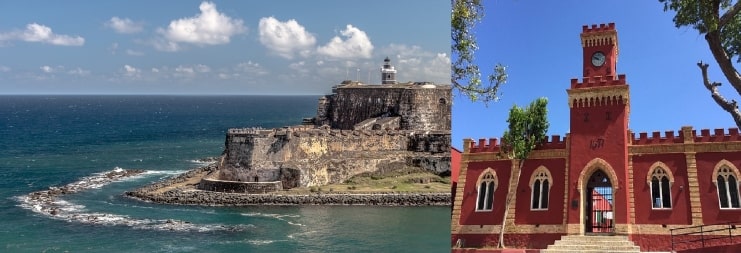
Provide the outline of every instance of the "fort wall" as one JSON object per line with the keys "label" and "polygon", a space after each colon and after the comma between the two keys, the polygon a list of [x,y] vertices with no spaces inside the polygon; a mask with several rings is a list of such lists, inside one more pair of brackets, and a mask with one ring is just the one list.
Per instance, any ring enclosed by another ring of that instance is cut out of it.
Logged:
{"label": "fort wall", "polygon": [[227,135],[225,155],[218,179],[245,182],[284,181],[284,189],[299,186],[311,186],[342,182],[357,174],[365,172],[387,171],[400,166],[418,166],[436,173],[441,173],[450,170],[450,136],[448,131],[371,130],[332,130],[325,128],[289,128],[267,130],[257,129],[230,129]]}
{"label": "fort wall", "polygon": [[328,125],[333,129],[353,129],[356,124],[372,118],[383,117],[400,117],[399,130],[450,130],[451,100],[451,89],[448,85],[416,84],[412,83],[387,85],[368,85],[357,83],[348,83],[335,88],[333,94],[319,99],[317,115],[315,119],[315,125]]}

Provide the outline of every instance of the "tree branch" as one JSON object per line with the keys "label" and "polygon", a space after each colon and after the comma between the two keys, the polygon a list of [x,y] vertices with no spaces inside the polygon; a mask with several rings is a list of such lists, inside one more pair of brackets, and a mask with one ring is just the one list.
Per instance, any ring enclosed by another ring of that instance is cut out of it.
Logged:
{"label": "tree branch", "polygon": [[733,118],[737,126],[741,129],[741,112],[738,108],[737,102],[734,100],[729,101],[718,92],[717,87],[721,85],[720,83],[716,82],[710,82],[708,77],[707,70],[709,65],[704,63],[701,60],[697,65],[701,70],[703,79],[703,83],[706,88],[711,92],[712,97],[719,106],[730,114]]}
{"label": "tree branch", "polygon": [[741,11],[741,1],[737,2],[736,2],[732,8],[720,17],[718,27],[724,27],[729,21],[733,19],[733,17]]}
{"label": "tree branch", "polygon": [[707,42],[712,53],[722,72],[729,82],[734,89],[741,95],[741,76],[735,68],[732,62],[730,56],[726,52],[722,45],[722,41],[720,37],[720,30],[713,30],[715,31],[710,31],[704,36]]}

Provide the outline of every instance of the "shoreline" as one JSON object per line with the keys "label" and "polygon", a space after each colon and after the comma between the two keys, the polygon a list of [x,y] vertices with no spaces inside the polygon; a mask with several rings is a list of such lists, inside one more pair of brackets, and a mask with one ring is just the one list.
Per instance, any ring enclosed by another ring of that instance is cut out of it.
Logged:
{"label": "shoreline", "polygon": [[50,218],[86,224],[103,225],[114,225],[127,226],[139,229],[145,229],[169,231],[245,231],[250,225],[195,224],[186,221],[171,219],[141,219],[113,213],[91,212],[83,205],[73,203],[66,201],[61,197],[92,189],[99,188],[108,184],[147,173],[147,171],[139,169],[122,169],[117,167],[113,170],[94,174],[60,187],[53,186],[45,190],[35,191],[15,198],[20,202],[19,206],[33,212]]}
{"label": "shoreline", "polygon": [[321,192],[308,194],[283,191],[261,194],[230,193],[200,190],[195,187],[200,178],[217,171],[216,166],[212,164],[205,167],[196,168],[182,174],[130,191],[125,192],[123,196],[142,201],[163,204],[213,206],[242,206],[265,205],[355,205],[378,206],[452,206],[451,193],[431,192],[333,192],[329,193]]}

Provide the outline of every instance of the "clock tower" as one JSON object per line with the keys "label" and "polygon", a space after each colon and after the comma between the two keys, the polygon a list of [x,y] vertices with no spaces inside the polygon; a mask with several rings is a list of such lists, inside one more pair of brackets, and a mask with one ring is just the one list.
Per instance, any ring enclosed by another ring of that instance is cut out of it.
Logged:
{"label": "clock tower", "polygon": [[[627,171],[628,161],[628,147],[629,88],[625,76],[616,74],[616,66],[618,54],[617,32],[614,23],[584,26],[580,35],[583,54],[583,76],[581,81],[572,78],[570,87],[567,91],[570,111],[569,158],[569,182],[574,182],[569,191],[568,221],[570,234],[580,234],[598,232],[625,233],[628,225],[628,175]],[[597,212],[591,204],[596,199],[595,194],[611,202],[611,227],[598,230],[591,228],[593,213]]]}
{"label": "clock tower", "polygon": [[617,34],[614,23],[606,25],[602,24],[599,26],[593,25],[590,29],[587,25],[582,27],[581,40],[583,51],[583,57],[584,61],[583,68],[583,76],[599,76],[616,75],[616,66],[618,53]]}

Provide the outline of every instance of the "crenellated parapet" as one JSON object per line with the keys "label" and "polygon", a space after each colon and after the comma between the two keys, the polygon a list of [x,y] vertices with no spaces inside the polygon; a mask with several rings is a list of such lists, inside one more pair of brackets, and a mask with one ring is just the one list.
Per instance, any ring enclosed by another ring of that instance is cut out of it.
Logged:
{"label": "crenellated parapet", "polygon": [[[710,129],[701,129],[698,135],[695,130],[692,130],[693,138],[695,143],[710,142],[722,142],[737,141],[741,141],[741,137],[739,134],[738,128],[730,128],[726,129],[715,129],[711,133]],[[727,129],[727,134],[725,133]]]}
{"label": "crenellated parapet", "polygon": [[[632,145],[645,145],[668,144],[693,143],[702,143],[725,142],[741,141],[741,135],[738,128],[716,129],[711,130],[709,129],[702,129],[698,132],[690,127],[685,127],[681,130],[677,131],[668,131],[660,132],[656,131],[651,133],[651,136],[646,132],[638,133],[637,138],[635,133],[630,133]],[[685,136],[685,132],[690,134],[689,136]]]}
{"label": "crenellated parapet", "polygon": [[591,77],[583,77],[581,82],[579,82],[578,78],[571,78],[571,89],[580,88],[602,87],[611,86],[627,85],[626,80],[626,74],[619,74],[616,79],[614,75],[599,76]]}
{"label": "crenellated parapet", "polygon": [[268,133],[272,132],[272,130],[268,130],[261,128],[257,127],[254,127],[250,128],[232,128],[228,129],[227,134],[230,135],[242,135],[246,136],[250,135],[255,136],[267,136]]}
{"label": "crenellated parapet", "polygon": [[582,26],[581,39],[582,47],[589,47],[607,45],[613,45],[617,47],[617,33],[614,23],[609,23],[607,24],[592,24],[591,27],[587,25]]}
{"label": "crenellated parapet", "polygon": [[[497,153],[501,151],[501,144],[497,138],[484,139],[482,138],[476,142],[468,138],[464,143],[470,145],[468,148],[468,153]],[[566,149],[566,138],[563,138],[559,135],[551,135],[549,138],[547,135],[541,144],[537,146],[536,150],[561,149]]]}
{"label": "crenellated parapet", "polygon": [[592,77],[584,77],[580,83],[577,79],[571,79],[571,89],[567,90],[570,108],[593,107],[613,105],[625,105],[629,104],[629,88],[627,84],[625,75],[620,74],[616,80],[612,75]]}
{"label": "crenellated parapet", "polygon": [[638,137],[636,137],[636,133],[630,133],[630,138],[632,141],[632,145],[644,145],[663,144],[684,143],[684,134],[681,130],[679,131],[664,131],[662,137],[662,132],[656,131],[652,132],[650,136],[647,132],[642,132],[638,133]]}

